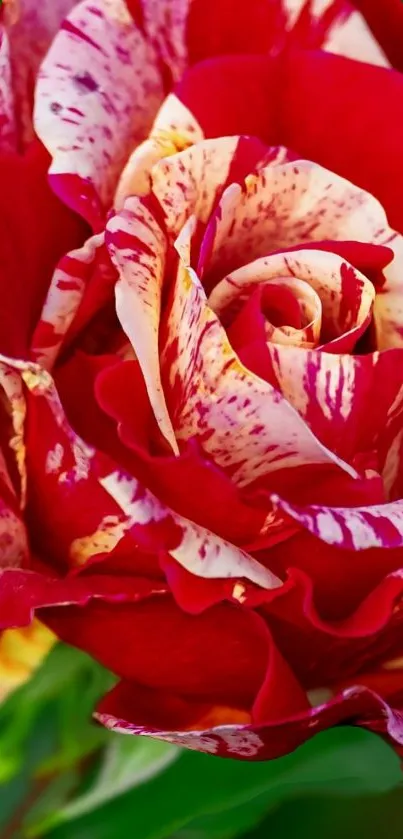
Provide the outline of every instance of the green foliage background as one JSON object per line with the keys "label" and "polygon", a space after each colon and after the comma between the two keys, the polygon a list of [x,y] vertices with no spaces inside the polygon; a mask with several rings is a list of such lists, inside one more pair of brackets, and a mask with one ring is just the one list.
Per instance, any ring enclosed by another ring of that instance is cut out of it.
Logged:
{"label": "green foliage background", "polygon": [[288,757],[266,763],[245,763],[198,754],[145,738],[112,734],[91,722],[91,711],[98,697],[112,685],[111,676],[83,654],[59,644],[30,682],[14,694],[0,709],[0,839],[127,839],[229,839],[240,836],[255,839],[294,837],[314,839],[347,837],[377,839],[386,826],[388,839],[403,837],[403,777],[399,758],[383,740],[359,728],[343,727],[321,734]]}

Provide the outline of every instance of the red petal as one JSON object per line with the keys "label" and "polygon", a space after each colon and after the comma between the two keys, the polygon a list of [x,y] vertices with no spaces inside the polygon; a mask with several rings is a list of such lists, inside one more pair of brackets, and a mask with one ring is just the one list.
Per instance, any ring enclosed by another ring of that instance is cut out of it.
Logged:
{"label": "red petal", "polygon": [[24,156],[0,154],[0,212],[2,225],[0,251],[1,315],[1,352],[21,358],[27,356],[30,339],[39,316],[55,264],[65,252],[78,244],[85,236],[86,228],[73,213],[66,209],[52,193],[47,182],[48,155],[40,143],[35,143]]}
{"label": "red petal", "polygon": [[[138,602],[145,598],[165,593],[166,587],[157,581],[133,577],[118,577],[94,575],[88,576],[58,578],[19,569],[2,569],[0,573],[0,629],[29,625],[36,610],[58,605],[64,608],[73,604],[83,607],[92,600],[100,599],[109,603]],[[47,619],[47,612],[43,612],[43,620]]]}
{"label": "red petal", "polygon": [[381,5],[373,0],[354,0],[354,3],[364,16],[378,42],[381,46],[391,62],[398,69],[403,70],[402,42],[403,36],[403,8],[400,0],[383,0]]}
{"label": "red petal", "polygon": [[231,715],[227,711],[227,725],[219,715],[214,727],[214,708],[210,710],[214,728],[198,728],[198,722],[202,714],[207,715],[205,707],[189,705],[180,698],[168,694],[146,691],[134,685],[122,683],[103,699],[96,714],[98,721],[113,730],[125,733],[148,735],[192,749],[225,757],[249,760],[265,760],[279,757],[293,750],[315,734],[337,724],[357,722],[387,734],[394,743],[403,744],[403,728],[399,711],[395,711],[376,694],[362,686],[351,687],[328,703],[301,713],[290,715],[267,725],[241,725],[231,724]]}
{"label": "red petal", "polygon": [[120,676],[150,687],[171,691],[198,701],[202,700],[248,708],[254,700],[263,682],[267,665],[269,638],[264,622],[254,613],[226,603],[214,606],[201,614],[191,616],[183,613],[170,597],[158,597],[133,606],[122,604],[115,606],[92,602],[84,609],[60,609],[46,612],[46,622],[62,638],[88,652]]}

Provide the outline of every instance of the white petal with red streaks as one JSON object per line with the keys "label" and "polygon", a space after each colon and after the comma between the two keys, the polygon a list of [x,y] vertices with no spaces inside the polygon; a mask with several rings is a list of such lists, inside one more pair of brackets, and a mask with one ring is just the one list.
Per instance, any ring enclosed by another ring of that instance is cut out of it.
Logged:
{"label": "white petal with red streaks", "polygon": [[208,454],[223,468],[230,470],[234,481],[240,486],[247,485],[259,477],[281,468],[290,468],[310,463],[334,463],[346,472],[355,476],[355,471],[322,446],[299,415],[278,391],[246,369],[231,348],[224,329],[208,304],[201,284],[185,257],[194,223],[192,217],[183,229],[178,247],[182,259],[166,314],[162,328],[161,365],[164,388],[177,438],[185,440],[197,435]]}
{"label": "white petal with red streaks", "polygon": [[272,496],[273,503],[283,512],[290,516],[303,527],[319,539],[327,543],[344,549],[357,551],[375,548],[391,549],[403,547],[403,500],[382,505],[363,507],[349,508],[329,507],[316,505],[302,506],[292,504],[277,496]]}
{"label": "white petal with red streaks", "polygon": [[152,174],[152,188],[165,213],[167,230],[173,235],[178,235],[184,223],[193,214],[203,222],[207,221],[220,190],[226,182],[232,161],[235,155],[239,141],[238,137],[222,138],[205,140],[173,157],[164,159],[154,167]]}
{"label": "white petal with red streaks", "polygon": [[[97,210],[97,200],[106,209],[111,203],[120,173],[133,146],[143,140],[151,126],[154,116],[163,97],[163,90],[155,52],[133,21],[123,0],[103,0],[83,0],[71,13],[58,33],[42,66],[36,92],[35,125],[36,131],[53,158],[51,172],[55,189],[64,196],[66,201],[91,221]],[[80,180],[73,187],[63,176],[74,176]]]}
{"label": "white petal with red streaks", "polygon": [[106,241],[111,258],[119,273],[120,278],[115,289],[117,314],[123,329],[131,343],[141,366],[150,400],[160,429],[170,444],[174,452],[179,452],[166,404],[161,382],[159,358],[159,329],[162,289],[164,278],[166,247],[165,235],[152,215],[138,197],[127,198],[124,209],[108,221]]}
{"label": "white petal with red streaks", "polygon": [[128,518],[128,527],[138,524],[147,524],[160,522],[170,518],[182,531],[182,538],[177,548],[169,548],[169,552],[182,566],[195,575],[207,578],[243,577],[266,589],[276,588],[282,585],[281,580],[245,552],[202,527],[176,514],[160,502],[149,492],[139,485],[137,480],[116,472],[102,478],[101,483]]}

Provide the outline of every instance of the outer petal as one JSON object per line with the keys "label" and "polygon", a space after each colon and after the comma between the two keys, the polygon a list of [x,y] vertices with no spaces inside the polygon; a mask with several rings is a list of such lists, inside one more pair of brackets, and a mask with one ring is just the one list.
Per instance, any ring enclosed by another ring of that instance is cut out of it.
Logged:
{"label": "outer petal", "polygon": [[110,473],[111,463],[107,458],[103,458],[74,433],[67,421],[50,375],[33,364],[9,361],[9,369],[19,371],[27,390],[28,420],[25,432],[28,480],[28,500],[27,519],[33,547],[41,557],[48,558],[51,566],[61,568],[84,565],[91,558],[97,557],[101,560],[116,549],[126,550],[135,574],[136,570],[136,552],[138,548],[154,556],[165,551],[195,574],[208,577],[245,577],[268,589],[281,586],[281,580],[254,560],[250,555],[211,532],[183,518],[161,503],[137,480],[118,470]]}
{"label": "outer petal", "polygon": [[[304,48],[320,48],[376,64],[385,64],[385,57],[362,17],[348,0],[315,0],[311,2],[304,0],[252,0],[247,4],[241,4],[235,15],[230,0],[193,0],[190,10],[188,29],[190,59],[192,63],[213,55],[243,53],[276,52],[290,41]],[[212,27],[210,20],[215,20]]]}
{"label": "outer petal", "polygon": [[[282,144],[334,171],[373,193],[384,204],[392,225],[403,231],[403,218],[400,197],[403,188],[402,171],[403,125],[398,116],[403,105],[403,79],[400,73],[345,59],[322,51],[302,50],[289,50],[278,58],[263,56],[227,56],[203,62],[188,70],[175,93],[194,114],[206,137],[245,133],[261,137],[268,145]],[[349,124],[349,140],[347,144],[345,128]],[[369,88],[373,92],[370,98],[364,94]],[[318,126],[317,115],[319,111],[322,117]],[[369,166],[368,160],[376,161],[376,165]],[[239,88],[244,92],[242,98],[238,94]],[[389,125],[387,132],[379,127]]]}
{"label": "outer petal", "polygon": [[94,226],[99,226],[103,212],[111,203],[120,173],[132,148],[146,136],[163,95],[162,83],[155,52],[129,14],[123,0],[103,3],[99,0],[83,0],[72,12],[64,23],[43,64],[36,90],[35,129],[54,159],[50,172],[52,186],[68,205],[77,210]]}
{"label": "outer petal", "polygon": [[16,4],[16,11],[9,30],[11,53],[12,84],[15,100],[15,111],[19,132],[19,143],[24,146],[34,138],[32,123],[33,96],[35,81],[40,65],[63,19],[76,4],[78,0],[44,0],[39,4],[32,0],[22,0]]}
{"label": "outer petal", "polygon": [[86,226],[57,199],[50,189],[47,181],[48,155],[40,143],[36,141],[23,156],[12,154],[0,154],[0,212],[2,227],[0,242],[0,285],[2,302],[0,320],[0,351],[20,358],[27,357],[30,340],[42,307],[55,264],[64,253],[81,242],[86,234]]}
{"label": "outer petal", "polygon": [[355,4],[364,16],[376,39],[381,46],[391,62],[398,69],[403,70],[402,55],[401,46],[403,34],[403,12],[402,5],[399,0],[384,0],[381,7],[372,0],[354,0]]}
{"label": "outer petal", "polygon": [[141,690],[124,682],[108,695],[101,703],[96,715],[97,720],[110,729],[121,733],[147,735],[191,749],[224,757],[248,760],[264,760],[276,758],[292,751],[315,734],[334,725],[356,721],[377,731],[386,733],[394,744],[403,744],[403,732],[400,711],[392,708],[378,695],[359,684],[347,689],[333,700],[304,712],[277,719],[266,725],[242,725],[232,724],[229,712],[223,717],[229,721],[223,724],[219,708],[214,722],[214,708],[209,710],[213,723],[212,727],[197,727],[188,705],[171,696],[144,694]]}
{"label": "outer petal", "polygon": [[98,599],[111,603],[137,602],[150,597],[160,596],[166,593],[166,586],[158,581],[135,577],[117,577],[93,574],[77,576],[73,575],[63,578],[17,569],[5,569],[0,572],[0,629],[16,628],[30,625],[36,610],[57,606],[65,607],[71,605],[84,606],[94,599]]}
{"label": "outer petal", "polygon": [[12,151],[16,149],[17,145],[17,140],[14,103],[14,98],[12,86],[12,76],[10,60],[10,49],[8,36],[4,27],[0,23],[0,151]]}

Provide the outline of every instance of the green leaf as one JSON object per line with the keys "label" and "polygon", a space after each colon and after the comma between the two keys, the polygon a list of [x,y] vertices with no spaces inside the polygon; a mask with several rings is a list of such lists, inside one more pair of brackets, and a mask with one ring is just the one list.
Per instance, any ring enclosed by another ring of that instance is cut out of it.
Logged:
{"label": "green leaf", "polygon": [[[265,811],[287,798],[302,792],[339,792],[345,795],[368,794],[390,790],[398,785],[402,778],[398,757],[383,740],[362,729],[345,727],[332,730],[319,735],[292,754],[278,760],[264,763],[246,763],[186,752],[163,772],[146,783],[107,803],[90,813],[61,824],[45,835],[50,839],[109,839],[127,839],[127,834],[146,839],[165,839],[184,829],[200,831],[196,820],[221,813],[221,833],[212,832],[216,839],[236,835],[225,821],[226,817],[234,822],[233,808],[249,807],[250,816],[253,824],[251,801],[260,797],[260,802],[255,801],[258,811],[256,819],[260,819]],[[66,811],[59,813],[60,820],[66,818]]]}
{"label": "green leaf", "polygon": [[91,789],[85,794],[78,797],[60,811],[57,815],[38,822],[34,829],[30,829],[30,835],[34,836],[38,835],[55,820],[69,820],[74,819],[105,804],[106,802],[147,781],[170,765],[179,756],[179,749],[171,745],[141,737],[136,738],[124,736],[115,736],[106,749],[99,773]]}

